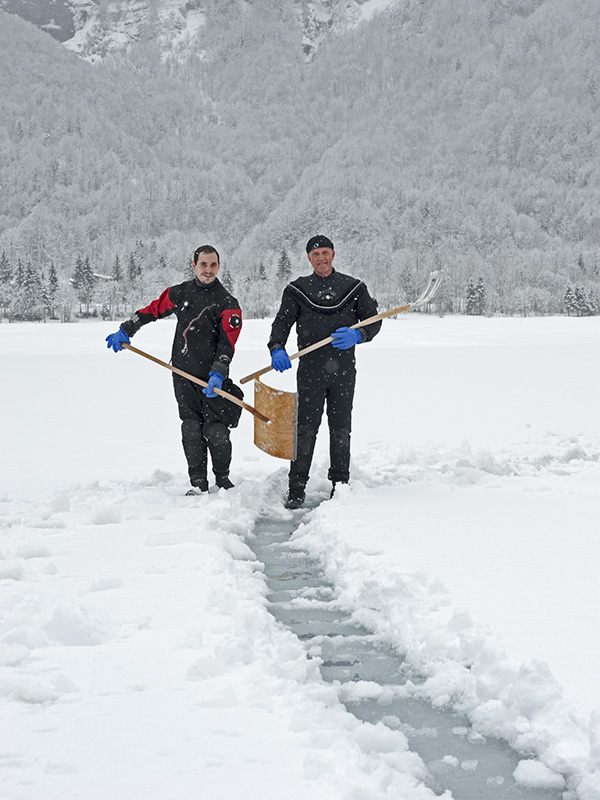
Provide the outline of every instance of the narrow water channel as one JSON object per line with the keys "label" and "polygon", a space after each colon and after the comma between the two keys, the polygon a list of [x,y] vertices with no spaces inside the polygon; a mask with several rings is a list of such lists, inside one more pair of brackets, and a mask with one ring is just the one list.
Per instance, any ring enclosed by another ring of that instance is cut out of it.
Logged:
{"label": "narrow water channel", "polygon": [[[294,512],[294,519],[288,522],[263,518],[258,521],[253,539],[248,543],[257,558],[264,566],[270,612],[302,641],[310,657],[322,658],[321,673],[324,680],[340,686],[340,700],[350,712],[363,721],[380,722],[406,735],[410,748],[420,756],[427,766],[430,786],[437,795],[449,789],[456,800],[511,800],[519,798],[530,800],[562,800],[562,790],[530,788],[516,783],[513,774],[518,762],[523,758],[501,741],[483,737],[473,730],[467,718],[447,709],[437,709],[424,700],[404,696],[400,689],[409,680],[416,685],[420,678],[409,671],[401,655],[386,646],[370,631],[353,622],[351,615],[337,605],[335,588],[327,581],[319,564],[305,553],[290,545],[290,537],[305,516],[305,512]],[[344,697],[344,684],[358,680],[371,681],[386,687],[385,698],[352,700]]]}

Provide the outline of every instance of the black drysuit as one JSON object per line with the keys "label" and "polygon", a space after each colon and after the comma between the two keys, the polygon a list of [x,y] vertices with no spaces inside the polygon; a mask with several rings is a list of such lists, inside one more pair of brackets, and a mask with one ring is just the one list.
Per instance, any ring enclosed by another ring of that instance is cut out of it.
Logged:
{"label": "black drysuit", "polygon": [[[208,382],[209,372],[217,372],[227,378],[236,342],[242,326],[242,318],[239,303],[217,279],[207,286],[196,278],[168,288],[160,296],[146,307],[137,311],[120,326],[131,337],[144,325],[172,314],[177,315],[177,325],[173,342],[171,359],[173,366]],[[182,441],[192,485],[200,486],[207,481],[207,447],[211,455],[213,471],[217,477],[228,475],[231,459],[231,446],[228,428],[218,414],[219,403],[228,402],[218,398],[206,398],[200,386],[174,373],[173,382],[181,420]]]}
{"label": "black drysuit", "polygon": [[[326,401],[330,441],[330,468],[327,477],[334,482],[347,482],[349,478],[351,421],[356,373],[354,347],[342,351],[328,344],[300,358],[297,376],[297,447],[296,460],[291,463],[289,477],[290,488],[303,488],[308,480],[317,435]],[[316,273],[298,278],[285,287],[280,308],[274,320],[268,345],[270,350],[285,347],[292,326],[296,324],[299,351],[331,335],[337,328],[354,324],[377,314],[377,302],[370,295],[365,284],[361,281],[333,270],[328,277],[320,277]],[[362,342],[369,341],[379,332],[381,321],[360,329]]]}

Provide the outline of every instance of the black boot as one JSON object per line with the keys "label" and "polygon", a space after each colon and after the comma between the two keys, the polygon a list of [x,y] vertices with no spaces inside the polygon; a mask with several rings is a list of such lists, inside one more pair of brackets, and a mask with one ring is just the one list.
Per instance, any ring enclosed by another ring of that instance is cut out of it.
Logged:
{"label": "black boot", "polygon": [[203,494],[209,492],[209,487],[208,482],[205,478],[204,480],[200,479],[192,482],[192,488],[186,492],[186,496],[191,496]]}
{"label": "black boot", "polygon": [[303,506],[305,498],[305,492],[304,487],[298,486],[290,486],[286,495],[285,503],[284,504],[287,509],[297,509]]}
{"label": "black boot", "polygon": [[350,453],[350,429],[346,428],[335,428],[330,430],[330,468],[328,472],[328,477],[334,484],[339,483],[347,483],[349,479]]}
{"label": "black boot", "polygon": [[229,478],[229,473],[215,473],[215,478],[216,484],[218,488],[228,490],[234,488],[234,485]]}

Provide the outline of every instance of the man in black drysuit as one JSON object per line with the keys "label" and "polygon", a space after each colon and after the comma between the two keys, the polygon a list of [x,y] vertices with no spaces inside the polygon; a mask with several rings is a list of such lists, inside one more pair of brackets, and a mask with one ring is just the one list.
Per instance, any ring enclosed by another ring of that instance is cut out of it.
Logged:
{"label": "man in black drysuit", "polygon": [[242,315],[238,301],[227,291],[216,277],[220,266],[219,253],[210,245],[203,245],[196,250],[193,257],[194,279],[168,288],[155,300],[146,307],[135,312],[131,318],[122,323],[118,331],[106,338],[107,346],[118,352],[143,325],[173,314],[178,317],[172,350],[172,365],[209,383],[205,388],[173,373],[174,388],[181,421],[182,441],[192,487],[187,494],[208,493],[207,466],[207,450],[210,452],[216,484],[219,488],[230,489],[233,485],[229,478],[231,447],[228,424],[228,416],[232,409],[236,424],[239,417],[238,407],[215,393],[215,388],[231,392],[230,382],[223,383],[228,378],[229,366],[242,325]]}
{"label": "man in black drysuit", "polygon": [[348,327],[377,314],[377,302],[370,295],[365,284],[359,280],[335,271],[332,265],[335,254],[333,243],[326,236],[318,235],[308,241],[306,251],[313,270],[312,275],[300,277],[285,287],[280,308],[274,320],[268,345],[273,368],[281,372],[292,367],[285,346],[292,326],[296,324],[298,349],[302,350],[332,335],[333,342],[299,358],[297,378],[297,456],[290,466],[288,491],[285,506],[298,509],[303,503],[318,431],[326,400],[330,443],[330,465],[328,477],[332,482],[332,495],[338,482],[347,483],[349,479],[351,419],[356,374],[354,345],[371,340],[380,330],[381,321],[360,329]]}

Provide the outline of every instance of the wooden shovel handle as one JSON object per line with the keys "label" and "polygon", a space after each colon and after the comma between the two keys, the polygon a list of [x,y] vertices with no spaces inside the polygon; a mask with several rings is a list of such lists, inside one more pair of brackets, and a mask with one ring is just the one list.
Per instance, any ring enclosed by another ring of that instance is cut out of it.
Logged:
{"label": "wooden shovel handle", "polygon": [[[406,305],[385,311],[359,322],[349,327],[356,329],[362,328],[388,317],[410,310],[412,307],[411,303]],[[289,356],[290,361],[303,356],[332,342],[334,338],[330,336],[315,343],[304,349]],[[274,368],[270,365],[240,379],[240,383],[243,384],[272,370]]]}
{"label": "wooden shovel handle", "polygon": [[[148,359],[189,380],[203,387],[207,387],[208,383],[169,364],[129,344],[122,343],[122,347]],[[215,387],[214,392],[248,411],[265,423],[270,424],[270,420],[254,408],[233,395]]]}

